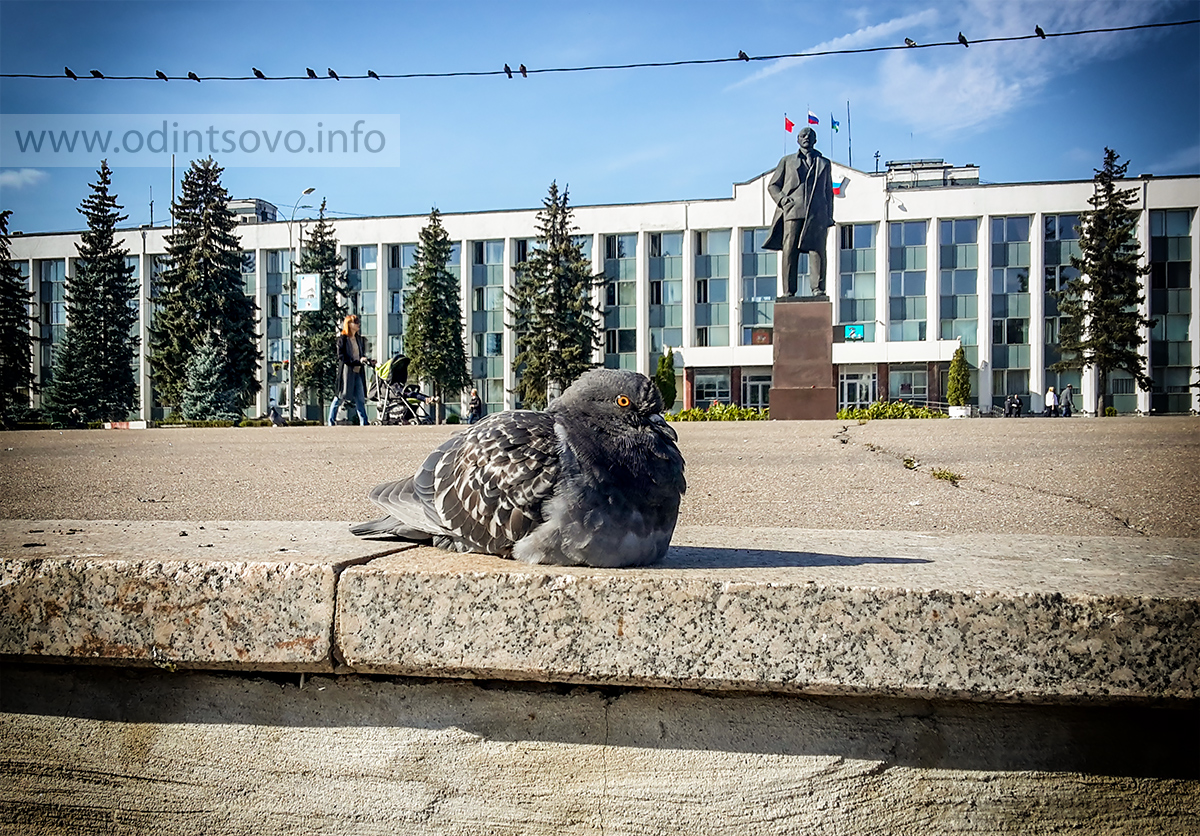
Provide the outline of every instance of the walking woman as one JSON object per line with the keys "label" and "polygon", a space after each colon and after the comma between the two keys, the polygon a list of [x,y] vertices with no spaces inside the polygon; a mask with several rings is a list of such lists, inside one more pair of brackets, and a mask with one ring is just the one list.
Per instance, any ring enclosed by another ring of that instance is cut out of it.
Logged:
{"label": "walking woman", "polygon": [[338,412],[344,402],[353,402],[362,426],[369,423],[365,407],[365,366],[373,363],[366,355],[366,340],[360,333],[360,321],[358,316],[353,314],[345,317],[342,329],[337,338],[337,350],[339,361],[338,390],[332,404],[328,419],[329,426],[335,425]]}

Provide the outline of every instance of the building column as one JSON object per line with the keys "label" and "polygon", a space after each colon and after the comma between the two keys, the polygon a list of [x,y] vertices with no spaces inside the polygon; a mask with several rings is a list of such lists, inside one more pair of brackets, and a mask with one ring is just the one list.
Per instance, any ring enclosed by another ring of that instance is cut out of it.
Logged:
{"label": "building column", "polygon": [[984,215],[978,219],[979,226],[977,250],[977,308],[978,312],[977,343],[979,357],[978,370],[978,402],[980,409],[990,409],[992,405],[993,390],[992,379],[992,336],[991,261],[990,216]]}
{"label": "building column", "polygon": [[692,409],[695,405],[695,367],[685,366],[684,371],[684,384],[683,403],[684,409]]}
{"label": "building column", "polygon": [[1030,319],[1029,337],[1030,355],[1030,388],[1032,392],[1031,409],[1037,409],[1039,401],[1043,408],[1047,385],[1045,372],[1045,269],[1044,216],[1041,212],[1032,214],[1030,232],[1030,265],[1029,269]]}
{"label": "building column", "polygon": [[637,371],[648,376],[652,375],[649,365],[649,321],[648,234],[643,230],[637,231],[637,256],[635,266],[635,276],[636,332],[636,355]]}

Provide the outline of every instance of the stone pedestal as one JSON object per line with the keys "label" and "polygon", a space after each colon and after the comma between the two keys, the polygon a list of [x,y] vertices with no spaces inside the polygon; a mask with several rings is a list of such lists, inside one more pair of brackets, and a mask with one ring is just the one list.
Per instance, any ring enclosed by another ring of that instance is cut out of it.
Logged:
{"label": "stone pedestal", "polygon": [[774,309],[774,357],[773,384],[770,394],[770,413],[773,420],[833,420],[837,415],[837,393],[833,377],[832,350],[832,309],[829,297],[784,297],[777,300]]}

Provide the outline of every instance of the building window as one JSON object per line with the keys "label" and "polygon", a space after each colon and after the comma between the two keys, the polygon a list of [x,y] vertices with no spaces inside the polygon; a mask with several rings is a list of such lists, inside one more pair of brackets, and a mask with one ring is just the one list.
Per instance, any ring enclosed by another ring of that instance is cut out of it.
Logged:
{"label": "building window", "polygon": [[648,266],[649,288],[649,321],[650,365],[656,367],[659,357],[665,353],[667,347],[679,348],[683,343],[683,291],[682,260],[683,232],[667,232],[663,233],[652,233],[648,236],[650,249]]}
{"label": "building window", "polygon": [[1059,344],[1063,319],[1059,313],[1059,301],[1056,293],[1066,292],[1071,281],[1080,275],[1070,262],[1072,256],[1079,257],[1079,214],[1043,215],[1044,240],[1043,245],[1044,273],[1044,351],[1043,355],[1045,384],[1061,393],[1069,383],[1077,392],[1081,385],[1081,372],[1077,370],[1055,372],[1051,367],[1063,358]]}
{"label": "building window", "polygon": [[[1004,383],[1004,388],[993,388],[993,405],[1003,407],[1006,395],[1027,393],[1031,358],[1029,340],[1030,296],[1030,216],[991,217],[992,339],[992,363],[995,379]],[[1014,386],[1024,386],[1021,392],[1008,391]],[[1002,373],[1005,369],[1015,372],[1009,376]]]}
{"label": "building window", "polygon": [[926,246],[927,221],[889,222],[889,341],[924,341],[927,333],[926,270],[927,265]]}
{"label": "building window", "polygon": [[[762,246],[769,236],[770,228],[742,229],[742,246],[741,250],[742,268],[742,345],[773,344],[773,317],[774,301],[778,294],[777,255],[775,251],[764,250]],[[808,253],[801,253],[798,268],[798,275],[808,274]]]}
{"label": "building window", "polygon": [[697,370],[695,377],[695,392],[694,402],[697,406],[706,407],[715,402],[726,404],[731,403],[730,374],[728,369],[722,370]]}
{"label": "building window", "polygon": [[503,355],[504,311],[505,298],[503,285],[505,272],[504,240],[471,241],[471,286],[472,376],[488,414],[504,410],[504,387],[505,363]]}
{"label": "building window", "polygon": [[605,365],[609,368],[619,368],[635,370],[637,366],[637,319],[636,296],[637,234],[605,235]]}
{"label": "building window", "polygon": [[730,229],[694,232],[695,249],[694,278],[696,285],[695,324],[696,328],[695,346],[729,346],[730,341],[729,259],[731,238]]}
{"label": "building window", "polygon": [[939,335],[942,340],[960,340],[971,366],[978,367],[978,307],[977,284],[978,260],[978,218],[942,220],[939,225],[939,284]]}
{"label": "building window", "polygon": [[928,370],[923,366],[891,365],[888,375],[889,389],[889,398],[893,400],[902,400],[910,402],[926,402],[928,397]]}
{"label": "building window", "polygon": [[1151,397],[1151,411],[1157,413],[1187,413],[1191,409],[1193,394],[1190,384],[1194,378],[1190,337],[1192,290],[1191,237],[1192,210],[1180,209],[1150,212],[1150,315],[1157,321],[1151,330],[1150,353],[1151,375],[1154,381]]}
{"label": "building window", "polygon": [[839,300],[839,322],[843,324],[858,324],[862,326],[862,340],[868,342],[875,341],[876,305],[875,280],[876,261],[874,224],[848,224],[840,227]]}

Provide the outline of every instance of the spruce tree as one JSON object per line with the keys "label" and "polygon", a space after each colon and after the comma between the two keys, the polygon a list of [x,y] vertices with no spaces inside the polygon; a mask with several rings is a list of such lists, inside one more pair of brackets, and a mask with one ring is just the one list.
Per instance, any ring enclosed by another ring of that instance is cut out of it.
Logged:
{"label": "spruce tree", "polygon": [[676,400],[677,392],[675,369],[674,363],[673,348],[668,347],[667,353],[659,357],[654,381],[658,388],[664,403],[664,409],[670,410]]}
{"label": "spruce tree", "polygon": [[10,262],[11,254],[7,224],[12,211],[0,211],[0,420],[7,426],[11,424],[16,415],[28,407],[30,392],[33,386],[31,317],[29,307],[32,297],[18,269]]}
{"label": "spruce tree", "polygon": [[236,421],[242,417],[238,393],[229,386],[225,366],[225,359],[218,340],[210,333],[187,362],[186,384],[181,398],[180,411],[185,419],[195,421]]}
{"label": "spruce tree", "polygon": [[420,232],[415,261],[409,284],[411,291],[406,302],[407,321],[404,341],[405,351],[410,360],[410,376],[430,383],[439,404],[444,403],[446,398],[456,396],[471,385],[464,344],[459,283],[447,268],[452,249],[452,243],[440,220],[440,214],[436,208],[431,211],[428,223]]}
{"label": "spruce tree", "polygon": [[136,406],[137,376],[133,365],[139,342],[135,329],[138,319],[138,282],[133,278],[134,268],[127,264],[128,250],[116,243],[116,225],[127,219],[110,190],[112,172],[103,160],[97,182],[90,184],[92,191],[77,210],[87,218],[88,229],[82,234],[74,276],[68,275],[65,290],[67,324],[44,400],[45,409],[53,421],[65,421],[75,417],[82,421],[124,421]]}
{"label": "spruce tree", "polygon": [[175,232],[168,236],[168,267],[158,279],[158,308],[151,334],[151,364],[159,402],[170,407],[180,406],[187,383],[187,364],[210,335],[224,366],[227,385],[221,388],[235,391],[239,409],[246,407],[261,386],[257,373],[260,355],[255,327],[257,306],[245,293],[241,271],[242,251],[236,231],[237,220],[228,207],[229,195],[219,180],[223,169],[210,158],[194,161],[183,179],[181,196],[174,206]]}
{"label": "spruce tree", "polygon": [[598,285],[582,247],[574,238],[576,231],[566,189],[559,193],[556,182],[552,182],[537,218],[537,245],[517,267],[514,291],[509,295],[511,326],[516,336],[517,353],[513,362],[519,377],[516,392],[526,408],[545,408],[550,391],[562,391],[593,365],[593,355],[601,343],[601,323],[592,299],[592,291]]}
{"label": "spruce tree", "polygon": [[332,226],[325,217],[326,205],[323,199],[317,224],[311,231],[299,263],[299,273],[320,273],[320,310],[299,312],[293,337],[294,363],[294,384],[316,397],[324,415],[324,404],[335,395],[338,360],[336,350],[336,338],[347,310],[344,300],[348,293],[345,271],[341,269],[344,261]]}
{"label": "spruce tree", "polygon": [[1061,318],[1060,343],[1063,359],[1051,366],[1056,372],[1094,367],[1098,374],[1096,413],[1102,414],[1110,374],[1117,369],[1127,371],[1144,391],[1153,384],[1137,349],[1145,342],[1144,330],[1153,326],[1153,321],[1140,314],[1139,307],[1144,301],[1140,278],[1149,273],[1149,266],[1140,266],[1141,249],[1135,235],[1139,212],[1132,208],[1138,201],[1137,189],[1119,189],[1116,182],[1124,178],[1128,162],[1118,164],[1119,154],[1106,146],[1103,167],[1094,171],[1094,195],[1087,200],[1093,209],[1080,214],[1079,237],[1081,256],[1070,259],[1079,276],[1070,280],[1064,290],[1055,293]]}

